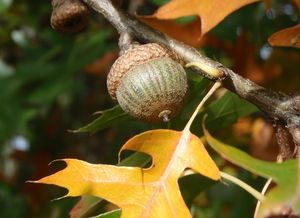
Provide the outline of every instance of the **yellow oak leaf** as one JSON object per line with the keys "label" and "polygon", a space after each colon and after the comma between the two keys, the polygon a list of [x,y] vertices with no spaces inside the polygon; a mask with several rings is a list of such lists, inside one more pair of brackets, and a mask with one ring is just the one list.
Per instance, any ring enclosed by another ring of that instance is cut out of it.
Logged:
{"label": "yellow oak leaf", "polygon": [[204,0],[173,0],[159,8],[157,12],[153,16],[159,19],[175,19],[181,17],[195,15],[199,15],[201,19],[201,29],[202,35],[209,31],[219,23],[227,16],[236,10],[246,5],[259,1],[260,0],[212,0],[208,1]]}
{"label": "yellow oak leaf", "polygon": [[72,159],[64,159],[67,165],[64,169],[52,175],[39,179],[36,183],[54,184],[68,189],[68,194],[65,196],[79,196],[87,194],[97,196],[105,199],[115,204],[121,208],[122,212],[122,217],[128,217],[132,218],[137,217],[192,217],[182,198],[177,181],[182,174],[187,169],[192,169],[197,172],[214,180],[220,180],[220,173],[217,167],[205,149],[200,139],[185,128],[185,131],[161,130],[156,130],[145,132],[134,137],[124,144],[121,150],[131,150],[149,154],[152,158],[152,164],[149,168],[127,167],[99,164],[91,164],[80,160]]}

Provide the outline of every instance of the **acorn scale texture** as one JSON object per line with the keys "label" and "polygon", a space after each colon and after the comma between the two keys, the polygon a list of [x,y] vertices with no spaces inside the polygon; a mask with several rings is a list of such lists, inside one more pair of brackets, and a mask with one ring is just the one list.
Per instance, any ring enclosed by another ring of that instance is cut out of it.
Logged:
{"label": "acorn scale texture", "polygon": [[139,65],[131,69],[122,79],[116,91],[116,97],[122,109],[136,118],[145,121],[155,123],[165,121],[174,117],[182,108],[188,90],[187,79],[185,71],[181,65],[169,57],[164,57],[162,58],[157,58]]}

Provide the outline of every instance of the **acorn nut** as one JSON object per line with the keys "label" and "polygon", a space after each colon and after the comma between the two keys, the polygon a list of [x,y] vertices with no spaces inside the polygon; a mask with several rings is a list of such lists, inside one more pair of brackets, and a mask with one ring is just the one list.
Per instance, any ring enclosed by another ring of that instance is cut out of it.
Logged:
{"label": "acorn nut", "polygon": [[51,16],[51,25],[56,31],[66,33],[75,33],[80,31],[86,27],[88,22],[89,14],[89,9],[88,7],[83,1],[79,0],[52,0],[52,8],[53,8]]}
{"label": "acorn nut", "polygon": [[137,119],[149,122],[156,123],[164,121],[165,122],[174,117],[182,108],[188,89],[186,73],[181,64],[183,64],[180,58],[175,53],[164,47],[155,43],[132,46],[121,55],[114,63],[108,75],[107,82],[108,91],[113,100],[117,100],[123,110]]}

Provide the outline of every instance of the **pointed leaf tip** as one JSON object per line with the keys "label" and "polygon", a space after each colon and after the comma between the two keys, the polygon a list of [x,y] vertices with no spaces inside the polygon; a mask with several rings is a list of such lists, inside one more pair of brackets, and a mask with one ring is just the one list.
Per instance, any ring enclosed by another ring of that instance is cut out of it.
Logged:
{"label": "pointed leaf tip", "polygon": [[209,31],[222,21],[226,17],[230,14],[242,7],[255,2],[257,2],[260,0],[221,0],[223,1],[216,0],[212,0],[208,1],[204,0],[172,0],[158,9],[158,10],[153,16],[159,19],[174,19],[182,17],[194,15],[198,15],[201,19],[201,34],[203,35]]}
{"label": "pointed leaf tip", "polygon": [[268,38],[268,41],[271,46],[275,46],[290,47],[300,48],[300,24],[285,29],[279,30],[281,31],[276,32]]}

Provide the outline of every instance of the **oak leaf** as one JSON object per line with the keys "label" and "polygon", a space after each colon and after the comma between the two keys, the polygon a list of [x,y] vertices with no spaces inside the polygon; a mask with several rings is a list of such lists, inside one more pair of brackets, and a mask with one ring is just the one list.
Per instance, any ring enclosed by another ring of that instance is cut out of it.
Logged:
{"label": "oak leaf", "polygon": [[295,5],[299,8],[297,9],[300,10],[300,0],[294,0]]}
{"label": "oak leaf", "polygon": [[154,17],[144,16],[139,16],[138,18],[143,22],[152,27],[162,32],[179,41],[183,42],[187,44],[195,47],[199,47],[205,43],[205,39],[201,38],[201,24],[200,19],[197,19],[192,22],[188,23],[177,23],[176,21],[170,20],[158,20],[158,19]]}
{"label": "oak leaf", "polygon": [[201,19],[201,29],[202,35],[209,31],[219,23],[227,16],[236,10],[242,7],[251,3],[257,2],[259,0],[213,0],[209,1],[201,0],[173,0],[168,3],[158,9],[158,10],[153,16],[159,19],[175,19],[181,17],[194,15],[198,15]]}
{"label": "oak leaf", "polygon": [[106,74],[109,70],[115,60],[118,56],[118,55],[117,51],[110,51],[101,56],[100,58],[89,64],[84,68],[84,72],[89,73],[87,74],[97,75]]}
{"label": "oak leaf", "polygon": [[281,215],[281,212],[289,208],[293,209],[294,213],[300,213],[300,197],[299,199],[300,187],[299,179],[300,171],[300,160],[288,160],[284,162],[280,163],[269,162],[260,160],[255,158],[251,156],[245,152],[224,143],[218,140],[211,136],[209,132],[204,128],[204,134],[207,141],[209,145],[225,159],[257,175],[267,178],[271,178],[277,185],[277,186],[268,191],[257,212],[257,218],[273,217],[275,215]]}
{"label": "oak leaf", "polygon": [[300,48],[300,24],[298,24],[298,25],[281,30],[275,33],[269,37],[268,41],[272,46],[276,46],[293,47]]}
{"label": "oak leaf", "polygon": [[191,217],[190,213],[184,202],[180,192],[177,180],[187,168],[191,169],[214,180],[220,180],[220,173],[217,167],[206,151],[200,139],[185,129],[181,132],[170,130],[154,130],[143,133],[134,137],[124,144],[120,151],[131,150],[149,154],[152,158],[152,164],[149,168],[131,167],[125,167],[101,164],[91,164],[80,160],[72,159],[64,159],[63,161],[67,164],[66,168],[52,175],[47,176],[35,182],[39,183],[52,184],[67,188],[69,193],[65,196],[79,196],[87,194],[97,196],[105,199],[119,206],[122,210],[122,217]]}

